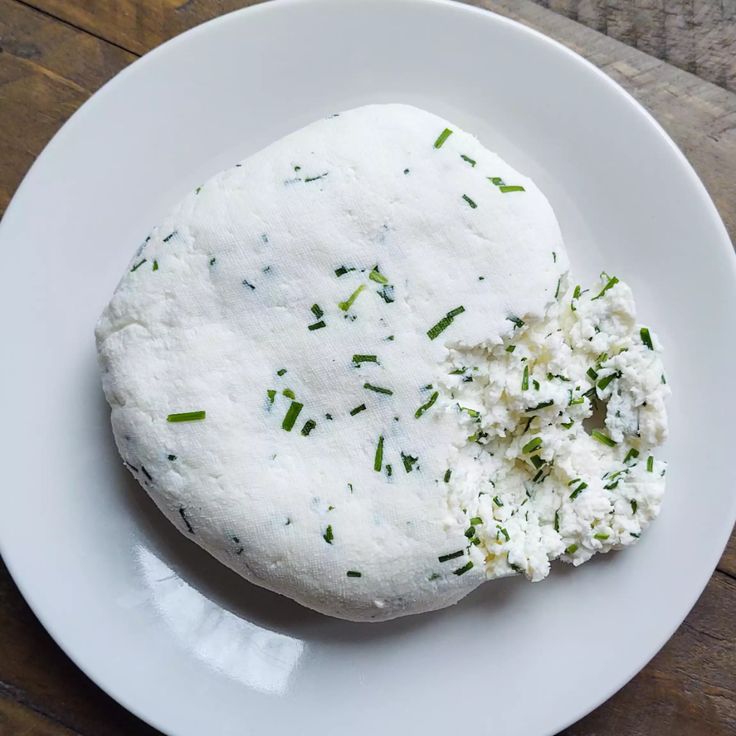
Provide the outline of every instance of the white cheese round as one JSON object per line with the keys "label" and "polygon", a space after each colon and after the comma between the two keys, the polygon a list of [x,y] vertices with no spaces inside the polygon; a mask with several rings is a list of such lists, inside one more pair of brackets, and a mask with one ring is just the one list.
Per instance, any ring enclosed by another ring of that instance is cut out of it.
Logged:
{"label": "white cheese round", "polygon": [[[98,348],[115,437],[123,459],[160,508],[181,531],[245,578],[325,613],[353,620],[382,620],[452,605],[486,579],[520,569],[536,580],[547,564],[577,540],[579,551],[567,554],[576,563],[598,548],[565,514],[560,534],[548,527],[549,509],[537,511],[544,537],[538,552],[497,548],[483,491],[500,460],[486,451],[487,437],[468,435],[493,428],[510,437],[517,430],[518,406],[502,407],[511,394],[480,396],[482,422],[457,409],[455,359],[464,353],[484,354],[488,371],[513,373],[519,366],[489,358],[522,334],[531,347],[537,326],[546,321],[568,267],[555,215],[536,186],[451,123],[409,106],[374,104],[313,123],[216,176],[185,198],[151,234],[131,263],[97,326]],[[623,409],[610,437],[627,432],[640,396],[631,394],[623,377],[610,385]],[[488,527],[470,534],[469,519],[483,512]],[[609,367],[626,375],[625,357]],[[657,436],[662,418],[654,417],[650,432]],[[511,439],[507,453],[520,452]]]}

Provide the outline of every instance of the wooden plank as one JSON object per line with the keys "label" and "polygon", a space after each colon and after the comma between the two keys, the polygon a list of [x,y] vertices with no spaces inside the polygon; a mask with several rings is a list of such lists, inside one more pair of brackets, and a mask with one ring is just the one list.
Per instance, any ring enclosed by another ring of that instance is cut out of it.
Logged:
{"label": "wooden plank", "polygon": [[601,0],[532,0],[537,4],[566,16],[625,43],[732,91],[736,91],[736,0]]}
{"label": "wooden plank", "polygon": [[142,54],[166,40],[194,26],[230,11],[255,4],[261,0],[163,0],[95,0],[91,2],[71,2],[67,0],[22,0],[24,2],[133,52]]}
{"label": "wooden plank", "polygon": [[8,698],[0,698],[0,734],[8,736],[82,736],[77,732],[68,729],[47,717]]}
{"label": "wooden plank", "polygon": [[23,176],[43,147],[68,117],[104,82],[133,60],[135,56],[23,6],[13,0],[0,0],[0,149],[3,153],[0,171],[0,216]]}

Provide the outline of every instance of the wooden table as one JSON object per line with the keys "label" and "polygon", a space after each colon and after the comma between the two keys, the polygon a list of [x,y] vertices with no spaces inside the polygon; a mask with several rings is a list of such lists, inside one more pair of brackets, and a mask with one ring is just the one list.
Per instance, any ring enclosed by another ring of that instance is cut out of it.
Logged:
{"label": "wooden table", "polygon": [[[0,0],[0,213],[5,207],[29,165],[58,128],[100,85],[145,52],[170,37],[213,16],[253,3],[245,0]],[[640,674],[599,709],[563,733],[568,736],[735,736],[736,726],[736,536],[731,541],[700,600],[672,639]],[[708,188],[735,242],[736,238],[736,95],[526,0],[474,0],[476,4],[514,18],[557,39],[584,56],[619,82],[650,110],[685,152]],[[45,632],[22,599],[4,567],[0,566],[0,735],[107,736],[143,736],[157,733],[121,708],[76,669]]]}

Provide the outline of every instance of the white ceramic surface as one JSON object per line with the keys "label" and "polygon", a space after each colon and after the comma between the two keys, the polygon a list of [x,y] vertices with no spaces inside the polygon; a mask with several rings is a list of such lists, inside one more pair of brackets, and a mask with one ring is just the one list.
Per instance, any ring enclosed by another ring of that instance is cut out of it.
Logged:
{"label": "white ceramic surface", "polygon": [[[735,394],[716,395],[736,357],[736,270],[731,245],[710,199],[682,155],[648,115],[602,73],[549,39],[488,13],[432,0],[280,0],[220,18],[172,40],[126,70],[83,106],[52,141],[25,179],[0,227],[0,323],[4,347],[0,370],[1,442],[4,479],[0,523],[3,556],[27,599],[45,626],[80,667],[121,703],[171,736],[273,734],[401,734],[502,733],[506,736],[552,734],[602,702],[649,660],[687,614],[715,566],[736,514],[730,439]],[[114,449],[95,363],[92,327],[134,248],[172,203],[207,176],[318,117],[363,103],[409,102],[451,118],[538,182],[555,206],[578,274],[588,278],[605,268],[633,285],[641,315],[662,337],[672,387],[669,490],[660,519],[636,548],[572,569],[558,565],[540,585],[513,578],[486,585],[454,609],[383,624],[352,624],[323,617],[239,580],[169,526],[122,467]]]}

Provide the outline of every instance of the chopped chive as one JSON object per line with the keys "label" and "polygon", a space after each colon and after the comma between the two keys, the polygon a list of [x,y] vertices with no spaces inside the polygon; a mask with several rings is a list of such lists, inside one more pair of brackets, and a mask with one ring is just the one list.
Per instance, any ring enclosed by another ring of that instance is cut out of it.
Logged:
{"label": "chopped chive", "polygon": [[525,411],[533,411],[551,406],[552,404],[553,406],[553,402],[552,400],[548,400],[540,403],[535,406],[529,408]]}
{"label": "chopped chive", "polygon": [[307,183],[321,179],[327,176],[329,172],[326,172],[322,174],[317,176],[309,177],[304,178],[304,182]]}
{"label": "chopped chive", "polygon": [[316,303],[311,306],[311,310],[317,320],[321,319],[324,315],[323,311],[318,304],[317,305]]}
{"label": "chopped chive", "polygon": [[648,349],[653,350],[654,349],[649,329],[645,327],[640,328],[640,335],[642,342]]}
{"label": "chopped chive", "polygon": [[287,373],[287,369],[283,368],[277,371],[277,375],[280,376],[282,376],[286,374]]}
{"label": "chopped chive", "polygon": [[159,269],[159,265],[157,260],[154,260],[153,263],[152,267],[152,271],[156,271]]}
{"label": "chopped chive", "polygon": [[597,380],[598,374],[594,369],[594,368],[590,367],[586,372],[586,374],[591,380],[595,382]]}
{"label": "chopped chive", "polygon": [[458,576],[462,575],[468,571],[473,568],[474,564],[471,560],[463,566],[453,571],[453,575],[454,574]]}
{"label": "chopped chive", "polygon": [[392,475],[392,465],[390,464],[386,464],[386,472],[388,477],[391,477]]}
{"label": "chopped chive", "polygon": [[358,365],[365,362],[378,363],[377,355],[359,354],[354,354],[352,358],[352,362],[356,365]]}
{"label": "chopped chive", "polygon": [[325,321],[321,320],[317,322],[309,325],[308,326],[308,330],[312,331],[320,329],[326,327]]}
{"label": "chopped chive", "polygon": [[583,404],[584,402],[584,397],[580,396],[582,397],[572,398],[570,399],[569,404],[570,406],[574,405]]}
{"label": "chopped chive", "polygon": [[506,541],[510,541],[510,536],[507,530],[503,527],[497,524],[496,527],[497,525],[498,530],[502,533],[506,540]]}
{"label": "chopped chive", "polygon": [[661,383],[663,384],[667,384],[667,382],[664,374],[661,374]]}
{"label": "chopped chive", "polygon": [[450,311],[432,327],[427,332],[427,336],[432,340],[433,340],[453,323],[454,318],[465,311],[465,309],[462,305]]}
{"label": "chopped chive", "polygon": [[175,461],[177,458],[177,456],[172,454],[168,454],[166,458],[170,461]]}
{"label": "chopped chive", "polygon": [[542,445],[542,437],[534,437],[522,447],[522,453],[528,454],[541,447]]}
{"label": "chopped chive", "polygon": [[478,525],[483,524],[482,518],[477,516],[475,517],[471,517],[470,522],[471,525]]}
{"label": "chopped chive", "polygon": [[586,482],[581,482],[573,491],[570,495],[570,500],[574,500],[579,494],[589,486]]}
{"label": "chopped chive", "polygon": [[503,503],[498,496],[494,496],[493,498],[493,502],[496,506],[500,507],[503,507],[504,505]]}
{"label": "chopped chive", "polygon": [[514,315],[509,315],[506,319],[514,324],[516,328],[520,328],[524,326],[525,322],[521,319],[518,317]]}
{"label": "chopped chive", "polygon": [[630,536],[631,536],[638,539],[639,537],[640,539],[640,534],[636,533],[630,532]]}
{"label": "chopped chive", "polygon": [[561,283],[562,277],[559,277],[557,283],[556,290],[554,296],[555,299],[558,299],[559,296]]}
{"label": "chopped chive", "polygon": [[190,534],[195,534],[194,530],[191,524],[186,515],[184,506],[179,508],[179,513],[187,529]]}
{"label": "chopped chive", "polygon": [[282,423],[282,428],[287,431],[291,431],[292,430],[297,418],[303,407],[303,404],[296,401],[292,401]]}
{"label": "chopped chive", "polygon": [[565,554],[566,554],[570,555],[577,551],[578,547],[578,545],[573,543],[573,544],[569,545],[565,550]]}
{"label": "chopped chive", "polygon": [[204,420],[206,416],[206,411],[202,410],[197,411],[169,414],[167,417],[167,421],[172,423]]}
{"label": "chopped chive", "polygon": [[618,443],[605,434],[597,430],[593,430],[590,435],[599,442],[610,447],[615,447]]}
{"label": "chopped chive", "polygon": [[505,348],[505,351],[509,353],[513,353],[516,347],[516,345],[510,345]]}
{"label": "chopped chive", "polygon": [[528,390],[529,386],[529,371],[528,364],[525,364],[523,374],[521,385],[521,390]]}
{"label": "chopped chive", "polygon": [[619,283],[619,279],[614,276],[609,278],[607,282],[600,292],[594,297],[590,300],[596,300],[600,298],[609,290],[618,283]]}
{"label": "chopped chive", "polygon": [[439,395],[438,391],[434,391],[427,402],[422,405],[416,410],[415,414],[415,418],[420,418],[427,410],[433,406],[437,399]]}
{"label": "chopped chive", "polygon": [[452,472],[451,469],[447,469],[444,475],[444,479],[443,479],[445,483],[449,483],[451,476]]}
{"label": "chopped chive", "polygon": [[626,455],[624,459],[624,464],[628,464],[630,460],[635,459],[639,457],[639,451],[635,448],[631,448]]}
{"label": "chopped chive", "polygon": [[487,177],[489,181],[493,184],[497,186],[503,185],[504,183],[501,177]]}
{"label": "chopped chive", "polygon": [[400,454],[406,472],[408,473],[412,472],[414,465],[418,462],[418,457],[406,454],[402,452]]}
{"label": "chopped chive", "polygon": [[212,266],[216,263],[216,257],[212,257],[209,262],[209,265]]}
{"label": "chopped chive", "polygon": [[463,550],[458,550],[458,551],[444,555],[438,557],[439,562],[441,563],[463,556]]}
{"label": "chopped chive", "polygon": [[334,272],[337,277],[341,277],[349,272],[357,270],[353,267],[347,267],[343,265],[334,270]]}
{"label": "chopped chive", "polygon": [[506,193],[520,191],[525,191],[524,187],[519,185],[503,185],[498,187],[501,193]]}
{"label": "chopped chive", "polygon": [[574,420],[572,420],[570,421],[565,423],[561,423],[561,426],[565,429],[570,429],[574,424]]}
{"label": "chopped chive", "polygon": [[130,269],[131,272],[134,272],[148,260],[144,258]]}
{"label": "chopped chive", "polygon": [[436,140],[434,144],[434,149],[440,149],[447,139],[453,132],[450,128],[445,128],[440,134]]}
{"label": "chopped chive", "polygon": [[630,502],[632,513],[635,514],[637,513],[638,505],[637,500],[631,498]]}
{"label": "chopped chive", "polygon": [[367,409],[365,404],[361,404],[350,411],[350,416],[354,416],[363,411]]}
{"label": "chopped chive", "polygon": [[340,302],[338,304],[339,308],[343,311],[348,311],[361,292],[366,288],[364,284],[361,284],[348,298],[346,301]]}
{"label": "chopped chive", "polygon": [[285,388],[282,392],[284,396],[288,398],[293,400],[296,398],[295,394],[293,390],[289,388]]}
{"label": "chopped chive", "polygon": [[346,573],[347,577],[358,578],[362,577],[362,573],[358,571],[350,570],[349,569]]}
{"label": "chopped chive", "polygon": [[465,194],[463,194],[462,197],[468,204],[473,209],[477,208],[477,204],[469,197]]}
{"label": "chopped chive", "polygon": [[169,242],[177,233],[177,231],[173,231],[168,235],[163,238],[163,242]]}
{"label": "chopped chive", "polygon": [[383,463],[383,450],[384,440],[383,436],[379,436],[374,458],[374,471],[379,472],[381,471]]}
{"label": "chopped chive", "polygon": [[242,284],[252,290],[256,289],[255,285],[250,282],[246,279],[242,279]]}
{"label": "chopped chive", "polygon": [[370,279],[380,284],[384,285],[389,283],[388,279],[384,275],[380,273],[378,266],[376,265],[369,274],[369,279]]}
{"label": "chopped chive", "polygon": [[603,541],[608,539],[610,535],[608,534],[602,533],[598,533],[594,535],[595,539]]}
{"label": "chopped chive", "polygon": [[615,372],[603,378],[599,381],[597,385],[599,389],[604,390],[613,380],[621,377],[621,372]]}
{"label": "chopped chive", "polygon": [[468,414],[471,418],[476,418],[480,417],[480,411],[467,407],[462,406],[458,404],[459,410]]}
{"label": "chopped chive", "polygon": [[277,393],[277,391],[272,389],[268,389],[270,390],[267,390],[267,395],[270,406],[271,405],[273,404]]}
{"label": "chopped chive", "polygon": [[559,510],[555,510],[554,523],[554,530],[559,533]]}
{"label": "chopped chive", "polygon": [[540,384],[538,380],[534,379],[533,378],[532,383],[533,385],[535,390],[539,390],[540,388]]}
{"label": "chopped chive", "polygon": [[556,264],[557,258],[556,252],[553,251],[552,254],[553,258],[553,262],[555,262]]}
{"label": "chopped chive", "polygon": [[654,460],[653,456],[650,455],[647,460],[647,471],[649,472],[653,472],[654,466]]}
{"label": "chopped chive", "polygon": [[312,419],[308,419],[301,430],[301,434],[304,436],[308,436],[312,430],[316,427],[316,422]]}
{"label": "chopped chive", "polygon": [[328,525],[324,534],[323,533],[323,538],[328,544],[332,544],[334,537],[332,527],[331,525]]}
{"label": "chopped chive", "polygon": [[541,459],[538,455],[533,455],[530,457],[530,461],[534,465],[535,469],[538,469],[545,465],[545,461]]}
{"label": "chopped chive", "polygon": [[365,383],[363,386],[364,389],[370,390],[379,393],[387,395],[393,395],[393,390],[373,385],[369,383]]}
{"label": "chopped chive", "polygon": [[461,159],[463,159],[463,160],[471,165],[471,167],[475,167],[477,162],[464,154],[460,154]]}

